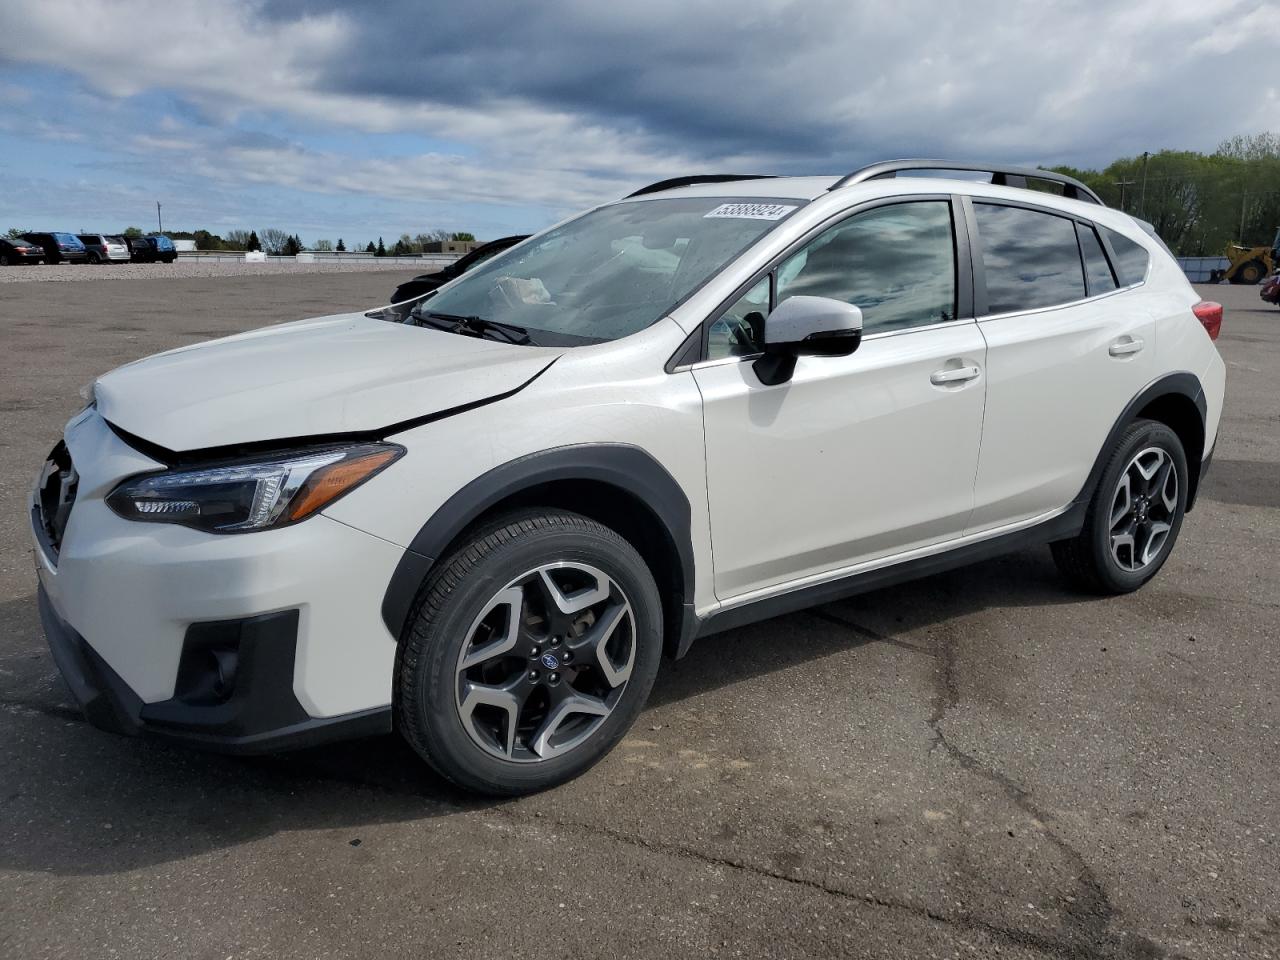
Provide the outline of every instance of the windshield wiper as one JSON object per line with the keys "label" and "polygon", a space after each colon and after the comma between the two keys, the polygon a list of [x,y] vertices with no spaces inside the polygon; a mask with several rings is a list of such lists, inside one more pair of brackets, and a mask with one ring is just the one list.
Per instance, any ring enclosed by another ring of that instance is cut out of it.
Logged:
{"label": "windshield wiper", "polygon": [[525,328],[518,326],[490,320],[475,315],[467,316],[427,311],[415,312],[416,317],[434,327],[466,335],[495,338],[509,343],[523,345],[535,343]]}

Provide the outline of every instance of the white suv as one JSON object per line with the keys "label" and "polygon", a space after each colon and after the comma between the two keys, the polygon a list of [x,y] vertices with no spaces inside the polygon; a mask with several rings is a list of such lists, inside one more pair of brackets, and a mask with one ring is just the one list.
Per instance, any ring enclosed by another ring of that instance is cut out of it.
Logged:
{"label": "white suv", "polygon": [[[664,652],[676,658],[706,634],[1040,542],[1074,583],[1096,592],[1130,592],[1152,577],[1168,557],[1210,458],[1221,413],[1226,370],[1214,346],[1223,310],[1198,298],[1165,248],[1129,215],[1104,207],[1085,185],[1048,171],[987,168],[983,182],[946,176],[975,168],[933,160],[881,163],[842,178],[695,177],[663,182],[554,226],[416,302],[267,328],[162,354],[104,374],[45,466],[31,501],[42,614],[56,662],[94,724],[238,751],[265,751],[396,729],[442,774],[473,790],[502,794],[537,790],[581,773],[617,743],[642,708]],[[1028,178],[1054,185],[1056,193],[1027,189]]]}

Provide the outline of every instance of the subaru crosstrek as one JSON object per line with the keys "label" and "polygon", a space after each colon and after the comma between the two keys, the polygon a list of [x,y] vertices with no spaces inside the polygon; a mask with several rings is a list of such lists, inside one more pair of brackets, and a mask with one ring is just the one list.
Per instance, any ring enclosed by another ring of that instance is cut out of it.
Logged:
{"label": "subaru crosstrek", "polygon": [[[249,753],[396,730],[440,773],[471,790],[507,795],[547,787],[580,773],[616,745],[643,706],[662,659],[717,631],[1037,543],[1047,543],[1066,578],[1091,592],[1134,591],[1167,561],[1210,459],[1222,409],[1226,371],[1214,344],[1223,309],[1200,300],[1160,241],[1132,217],[1103,205],[1083,184],[1048,171],[986,168],[990,182],[948,177],[966,166],[939,161],[892,161],[839,178],[692,177],[662,182],[573,218],[523,242],[417,301],[257,330],[132,362],[99,378],[42,470],[31,503],[43,622],[57,663],[90,720],[102,727]],[[1026,189],[1029,177],[1055,184],[1061,194]]]}

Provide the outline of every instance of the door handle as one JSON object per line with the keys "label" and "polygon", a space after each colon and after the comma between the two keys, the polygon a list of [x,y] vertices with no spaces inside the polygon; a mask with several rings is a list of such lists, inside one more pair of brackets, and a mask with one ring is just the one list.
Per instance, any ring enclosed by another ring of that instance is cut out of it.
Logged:
{"label": "door handle", "polygon": [[1144,343],[1143,339],[1135,337],[1126,336],[1112,342],[1109,346],[1108,350],[1110,357],[1122,357],[1132,355],[1141,351],[1144,347]]}
{"label": "door handle", "polygon": [[954,368],[945,368],[934,372],[929,379],[933,385],[942,385],[966,382],[977,378],[980,373],[978,366],[962,366]]}

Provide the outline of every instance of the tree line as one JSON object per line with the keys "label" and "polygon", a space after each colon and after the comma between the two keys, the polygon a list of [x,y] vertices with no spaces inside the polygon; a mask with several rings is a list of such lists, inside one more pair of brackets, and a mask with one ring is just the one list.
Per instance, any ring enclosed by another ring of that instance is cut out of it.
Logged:
{"label": "tree line", "polygon": [[[267,228],[262,230],[231,230],[223,237],[201,230],[190,232],[175,231],[168,234],[171,238],[193,239],[200,250],[264,251],[270,255],[290,256],[309,250],[317,252],[346,252],[349,248],[341,236],[335,241],[320,238],[309,246],[304,245],[298,236],[276,228]],[[468,232],[437,230],[412,236],[404,233],[389,249],[381,236],[376,242],[370,241],[362,248],[365,252],[379,256],[413,255],[422,253],[427,244],[443,241],[475,241],[474,235]],[[362,249],[358,244],[353,249]]]}
{"label": "tree line", "polygon": [[1270,246],[1280,226],[1280,134],[1264,133],[1250,136],[1237,136],[1222,142],[1213,153],[1167,150],[1115,160],[1102,170],[1084,170],[1063,166],[1048,168],[1077,177],[1093,189],[1106,203],[1150,222],[1170,249],[1178,256],[1219,256],[1228,243],[1238,242],[1247,247]]}

